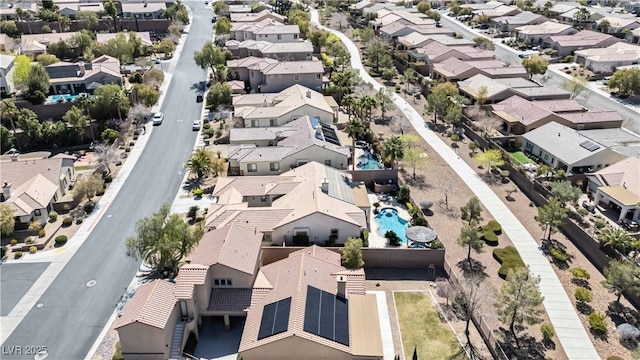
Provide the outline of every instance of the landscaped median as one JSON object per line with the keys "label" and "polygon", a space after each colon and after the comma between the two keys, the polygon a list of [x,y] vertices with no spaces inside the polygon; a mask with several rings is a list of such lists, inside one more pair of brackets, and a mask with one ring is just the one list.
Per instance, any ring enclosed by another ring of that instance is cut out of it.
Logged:
{"label": "landscaped median", "polygon": [[415,351],[418,359],[428,359],[441,360],[448,359],[460,352],[461,346],[452,329],[446,322],[441,321],[436,308],[429,294],[424,292],[394,292],[394,299],[404,352],[405,359],[411,358]]}

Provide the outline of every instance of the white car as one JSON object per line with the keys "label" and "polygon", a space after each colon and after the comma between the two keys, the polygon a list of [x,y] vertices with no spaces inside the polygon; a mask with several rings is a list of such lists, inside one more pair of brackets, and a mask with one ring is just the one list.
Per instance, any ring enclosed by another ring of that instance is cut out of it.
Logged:
{"label": "white car", "polygon": [[196,131],[200,130],[202,121],[197,119],[195,121],[194,119],[192,126],[192,130]]}
{"label": "white car", "polygon": [[152,119],[153,125],[161,125],[163,121],[164,117],[164,114],[160,112],[154,114]]}

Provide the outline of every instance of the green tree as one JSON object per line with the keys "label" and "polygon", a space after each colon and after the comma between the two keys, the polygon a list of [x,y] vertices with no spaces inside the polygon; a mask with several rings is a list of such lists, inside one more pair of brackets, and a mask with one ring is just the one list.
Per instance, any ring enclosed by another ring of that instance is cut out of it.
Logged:
{"label": "green tree", "polygon": [[118,59],[122,63],[132,63],[134,58],[134,53],[136,52],[135,45],[135,41],[131,42],[124,33],[118,33],[115,38],[110,39],[104,43],[98,44],[96,43],[92,48],[93,55],[97,57],[103,55],[107,55]]}
{"label": "green tree", "polygon": [[101,175],[97,174],[94,174],[90,176],[84,176],[77,180],[73,190],[74,192],[73,194],[74,198],[77,202],[81,202],[85,198],[90,202],[93,197],[100,191],[104,189],[104,181]]}
{"label": "green tree", "polygon": [[49,76],[44,67],[40,64],[34,64],[31,68],[27,82],[27,93],[26,98],[33,104],[39,105],[43,103],[49,91]]}
{"label": "green tree", "polygon": [[393,109],[394,105],[392,98],[393,94],[385,87],[382,87],[375,95],[376,101],[381,111],[381,116],[383,120],[386,119],[386,111]]}
{"label": "green tree", "polygon": [[91,113],[96,119],[103,120],[116,118],[120,119],[127,114],[131,105],[129,100],[119,85],[113,84],[106,84],[97,88],[94,92],[93,102],[91,108]]}
{"label": "green tree", "polygon": [[519,346],[518,337],[516,333],[516,326],[522,327],[526,324],[534,324],[541,321],[540,317],[543,313],[542,303],[544,299],[539,290],[540,278],[530,273],[528,269],[523,267],[514,269],[509,269],[506,280],[500,289],[497,295],[497,300],[495,304],[500,321],[504,324],[508,326],[518,346]]}
{"label": "green tree", "polygon": [[401,138],[396,135],[392,135],[384,141],[383,146],[383,155],[387,161],[391,164],[396,168],[398,164],[398,159],[401,159],[404,155],[404,146]]}
{"label": "green tree", "polygon": [[14,60],[14,67],[13,80],[17,87],[22,89],[26,89],[30,74],[32,65],[31,58],[25,55],[17,55]]}
{"label": "green tree", "polygon": [[362,239],[358,238],[349,238],[346,242],[343,249],[342,254],[342,263],[346,268],[351,269],[358,269],[363,267],[364,263],[362,253],[362,249],[363,243]]}
{"label": "green tree", "polygon": [[308,31],[310,22],[310,13],[301,9],[293,9],[293,8],[289,11],[287,19],[289,24],[295,24],[299,26],[300,32],[301,34],[306,35]]}
{"label": "green tree", "polygon": [[344,108],[348,115],[349,120],[351,120],[351,118],[354,112],[354,106],[356,106],[358,99],[352,94],[345,94],[341,99],[340,103]]}
{"label": "green tree", "polygon": [[2,33],[12,37],[19,35],[19,31],[15,22],[15,21],[8,20],[4,20],[0,22],[0,33]]}
{"label": "green tree", "polygon": [[154,106],[157,102],[159,98],[160,94],[158,90],[151,86],[143,84],[134,84],[132,92],[135,100],[135,102],[144,104],[145,106],[150,107]]}
{"label": "green tree", "polygon": [[10,132],[8,128],[3,125],[0,125],[0,153],[4,153],[10,150],[13,146],[15,138],[13,134]]}
{"label": "green tree", "polygon": [[437,22],[438,22],[441,20],[441,16],[439,12],[435,10],[431,10],[426,13],[426,14],[429,18]]}
{"label": "green tree", "polygon": [[430,3],[426,1],[422,1],[417,4],[416,8],[420,13],[425,14],[431,9]]}
{"label": "green tree", "polygon": [[456,105],[451,103],[451,99],[459,95],[458,89],[455,84],[448,82],[444,83],[441,83],[432,88],[431,92],[427,97],[427,103],[424,109],[425,113],[434,115],[434,124],[437,123],[437,119],[440,118],[444,120],[451,107]]}
{"label": "green tree", "polygon": [[160,87],[164,80],[164,73],[162,70],[153,68],[148,70],[143,74],[143,83],[147,85],[151,86],[157,89]]}
{"label": "green tree", "polygon": [[171,214],[169,204],[163,204],[159,211],[146,218],[139,220],[135,225],[136,236],[128,237],[125,242],[128,256],[137,260],[142,259],[152,270],[154,274],[176,276],[180,265],[180,261],[196,247],[204,232],[200,224],[190,228],[181,218],[178,214]]}
{"label": "green tree", "polygon": [[551,184],[551,191],[556,199],[560,202],[563,207],[565,207],[567,202],[577,203],[579,199],[583,192],[579,188],[572,186],[571,182],[567,181],[558,181]]}
{"label": "green tree", "polygon": [[319,49],[323,47],[327,44],[327,38],[329,34],[329,33],[323,30],[319,29],[314,29],[308,33],[307,38],[312,44],[315,48]]}
{"label": "green tree", "polygon": [[32,111],[25,108],[19,110],[17,117],[17,123],[18,127],[23,131],[23,137],[26,141],[25,147],[29,149],[35,148],[39,143],[42,138],[42,125],[39,121],[36,114]]}
{"label": "green tree", "polygon": [[0,203],[0,233],[4,236],[8,236],[12,234],[14,230],[15,226],[15,220],[14,213],[15,215],[15,210],[7,204],[3,203]]}
{"label": "green tree", "polygon": [[640,268],[632,262],[626,259],[620,260],[611,260],[604,270],[605,281],[601,284],[617,296],[616,302],[620,302],[622,293],[626,291],[633,296],[637,296],[640,295]]}
{"label": "green tree", "polygon": [[343,71],[336,71],[331,74],[331,83],[334,90],[338,92],[338,101],[342,102],[344,94],[350,92],[353,87],[355,82],[357,78],[357,75],[353,69],[347,69]]}
{"label": "green tree", "polygon": [[354,35],[357,36],[361,43],[366,47],[368,46],[370,42],[374,39],[375,34],[373,28],[369,26],[361,29],[357,29],[354,31]]}
{"label": "green tree", "polygon": [[52,30],[48,24],[46,24],[42,26],[41,31],[44,33],[52,33]]}
{"label": "green tree", "polygon": [[112,0],[109,0],[103,3],[104,12],[105,11],[107,15],[111,17],[113,21],[113,32],[117,32],[117,27],[118,11],[116,7],[116,6]]}
{"label": "green tree", "polygon": [[412,168],[412,176],[413,180],[416,180],[416,170],[425,168],[427,164],[428,159],[421,148],[413,147],[409,147],[405,146],[402,159],[404,165],[405,164]]}
{"label": "green tree", "polygon": [[167,57],[171,57],[176,47],[174,42],[168,38],[162,39],[159,43],[154,46],[154,51],[157,53],[162,53]]}
{"label": "green tree", "polygon": [[408,93],[408,86],[411,85],[416,78],[416,74],[415,70],[411,68],[407,68],[404,72],[403,75],[405,83],[405,93]]}
{"label": "green tree", "polygon": [[495,45],[492,40],[483,36],[478,36],[472,40],[476,43],[475,47],[486,50],[491,50],[491,51],[495,50]]}
{"label": "green tree", "polygon": [[[20,112],[15,105],[14,101],[11,99],[5,99],[0,102],[0,114],[3,123],[8,123],[10,126],[13,133],[12,137],[16,140],[16,146],[20,149],[20,145],[16,136],[16,121]],[[3,135],[2,140],[8,140]],[[2,149],[2,153],[6,152]]]}
{"label": "green tree", "polygon": [[232,91],[231,87],[228,83],[224,82],[218,82],[211,87],[207,95],[206,100],[207,107],[211,109],[215,109],[221,106],[231,105],[231,99]]}
{"label": "green tree", "polygon": [[55,55],[49,54],[41,54],[36,57],[36,61],[43,66],[47,66],[56,63],[60,61]]}
{"label": "green tree", "polygon": [[185,164],[185,168],[191,173],[195,173],[198,179],[200,179],[211,172],[211,168],[213,160],[213,154],[209,150],[204,147],[198,147],[192,154]]}
{"label": "green tree", "polygon": [[386,45],[382,41],[376,40],[371,43],[369,47],[365,50],[368,61],[374,72],[379,73],[380,71],[382,59],[388,54],[388,49]]}
{"label": "green tree", "polygon": [[[26,22],[28,28],[29,34],[32,34],[31,23],[33,19],[33,17],[31,13],[20,8],[16,8],[16,16],[18,17],[18,21],[22,21]],[[7,34],[7,35],[12,36],[11,34]]]}
{"label": "green tree", "polygon": [[588,21],[591,17],[591,14],[587,8],[583,7],[582,7],[576,11],[573,16],[574,21],[574,25],[576,22],[580,28],[584,28],[584,23]]}
{"label": "green tree", "polygon": [[473,222],[478,223],[483,220],[482,215],[482,209],[480,201],[477,197],[474,197],[469,200],[465,206],[461,207],[461,219],[467,222],[467,225],[469,225]]}
{"label": "green tree", "polygon": [[551,235],[553,231],[563,224],[568,215],[568,209],[565,208],[559,200],[555,198],[551,198],[548,203],[544,206],[538,208],[538,215],[536,219],[546,233],[548,230],[547,240],[551,240]]}
{"label": "green tree", "polygon": [[65,114],[63,117],[63,121],[68,124],[69,129],[73,137],[77,138],[81,143],[85,135],[88,122],[88,118],[81,109],[73,105]]}
{"label": "green tree", "polygon": [[358,106],[362,112],[360,115],[361,118],[366,118],[368,127],[369,129],[372,119],[372,113],[373,109],[377,106],[377,102],[374,96],[365,95],[361,97],[358,101]]}
{"label": "green tree", "polygon": [[529,75],[529,79],[532,79],[533,75],[538,74],[542,75],[546,72],[550,61],[543,57],[537,56],[533,56],[528,58],[523,59],[522,65],[527,71]]}
{"label": "green tree", "polygon": [[597,236],[598,241],[599,239],[600,248],[612,247],[621,253],[626,256],[632,248],[635,240],[635,238],[625,230],[619,227],[608,226],[603,229],[600,232]]}
{"label": "green tree", "polygon": [[116,141],[119,136],[120,135],[118,131],[110,128],[106,128],[101,134],[100,138],[108,144],[112,144]]}
{"label": "green tree", "polygon": [[585,79],[580,77],[573,77],[570,79],[566,79],[561,83],[561,87],[570,93],[570,98],[573,99],[587,92],[587,83]]}
{"label": "green tree", "polygon": [[218,35],[226,35],[230,33],[231,27],[231,23],[228,18],[224,17],[219,17],[214,26],[214,30],[217,36]]}
{"label": "green tree", "polygon": [[219,47],[215,46],[213,42],[207,41],[200,50],[194,52],[194,59],[197,65],[206,70],[208,67],[214,74],[216,71],[216,65],[225,65],[227,58],[227,52]]}
{"label": "green tree", "polygon": [[345,126],[345,130],[349,136],[352,140],[351,153],[351,157],[353,165],[353,170],[355,170],[356,163],[355,154],[355,142],[357,137],[365,132],[365,128],[362,122],[359,119],[355,118],[348,121]]}
{"label": "green tree", "polygon": [[227,14],[229,10],[229,5],[221,1],[217,2],[216,1],[213,5],[214,13],[218,15],[220,15]]}
{"label": "green tree", "polygon": [[[623,69],[615,71],[608,81],[607,84],[608,87],[613,90],[617,90],[618,95],[621,97],[627,97],[631,96],[640,95],[640,69],[636,68],[631,68],[627,69]],[[15,74],[14,77],[15,80]]]}
{"label": "green tree", "polygon": [[96,29],[98,27],[99,21],[97,13],[90,11],[79,11],[75,13],[75,18],[77,22],[83,29],[92,30]]}
{"label": "green tree", "polygon": [[484,240],[482,240],[482,235],[479,229],[479,225],[476,220],[472,220],[472,221],[465,225],[463,227],[457,240],[457,244],[462,247],[467,247],[467,259],[468,269],[472,269],[471,249],[478,253],[482,252],[484,243]]}
{"label": "green tree", "polygon": [[91,107],[94,99],[86,94],[81,94],[76,100],[76,104],[82,109],[87,117],[91,135],[93,141],[97,140],[96,139],[92,123],[91,111]]}
{"label": "green tree", "polygon": [[475,155],[474,160],[479,163],[482,167],[487,169],[489,171],[494,168],[504,165],[504,160],[501,151],[498,149],[488,149],[480,153]]}
{"label": "green tree", "polygon": [[599,21],[597,26],[597,30],[603,33],[609,32],[608,31],[611,26],[610,22],[609,22],[606,18]]}

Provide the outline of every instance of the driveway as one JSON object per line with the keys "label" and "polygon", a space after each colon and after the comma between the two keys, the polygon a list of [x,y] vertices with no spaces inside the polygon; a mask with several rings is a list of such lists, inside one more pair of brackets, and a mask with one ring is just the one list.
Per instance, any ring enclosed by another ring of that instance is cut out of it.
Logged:
{"label": "driveway", "polygon": [[219,359],[223,358],[236,359],[244,327],[244,317],[231,317],[231,331],[224,331],[224,322],[222,317],[203,317],[202,329],[200,332],[200,338],[196,347],[194,357],[202,359]]}

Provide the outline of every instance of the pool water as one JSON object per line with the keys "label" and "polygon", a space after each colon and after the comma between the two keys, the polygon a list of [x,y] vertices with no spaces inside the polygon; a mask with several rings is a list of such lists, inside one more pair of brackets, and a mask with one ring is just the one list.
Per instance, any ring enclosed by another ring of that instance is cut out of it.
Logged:
{"label": "pool water", "polygon": [[78,96],[80,95],[72,95],[66,94],[68,95],[52,95],[48,97],[47,102],[50,103],[57,103],[62,100],[62,101],[69,102],[75,101]]}
{"label": "pool water", "polygon": [[397,210],[390,208],[385,208],[379,211],[381,212],[375,216],[375,221],[379,224],[378,231],[379,235],[384,236],[387,231],[394,231],[398,236],[403,244],[407,242],[406,235],[406,231],[409,226],[408,221],[401,218],[398,214]]}
{"label": "pool water", "polygon": [[359,157],[358,161],[357,168],[363,170],[375,170],[384,169],[381,165],[373,155],[369,151],[365,150],[364,149],[364,154]]}

